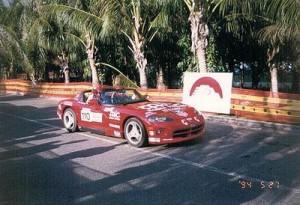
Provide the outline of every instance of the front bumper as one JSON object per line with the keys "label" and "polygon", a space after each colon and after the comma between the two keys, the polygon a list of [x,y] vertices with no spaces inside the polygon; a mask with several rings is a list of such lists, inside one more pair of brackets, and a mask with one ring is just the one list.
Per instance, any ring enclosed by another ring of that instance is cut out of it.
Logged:
{"label": "front bumper", "polygon": [[192,140],[201,137],[205,132],[205,124],[204,120],[200,122],[192,122],[187,125],[171,124],[167,125],[167,124],[163,125],[150,127],[148,131],[148,138],[149,144],[166,144],[182,142]]}

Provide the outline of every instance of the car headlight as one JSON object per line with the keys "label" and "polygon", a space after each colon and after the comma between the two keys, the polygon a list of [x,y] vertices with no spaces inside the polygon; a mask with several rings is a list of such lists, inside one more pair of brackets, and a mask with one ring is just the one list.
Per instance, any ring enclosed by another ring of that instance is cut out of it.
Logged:
{"label": "car headlight", "polygon": [[159,116],[153,115],[149,117],[146,119],[150,122],[168,122],[173,121],[173,119],[168,117],[163,116]]}

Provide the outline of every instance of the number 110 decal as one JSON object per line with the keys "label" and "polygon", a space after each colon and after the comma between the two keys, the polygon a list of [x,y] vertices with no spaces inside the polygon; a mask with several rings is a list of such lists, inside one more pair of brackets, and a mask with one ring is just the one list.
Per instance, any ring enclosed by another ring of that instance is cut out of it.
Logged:
{"label": "number 110 decal", "polygon": [[93,122],[102,122],[102,113],[97,113],[93,112],[92,113],[90,109],[82,109],[81,112],[81,119],[82,121]]}
{"label": "number 110 decal", "polygon": [[86,121],[90,121],[90,113],[88,112],[81,112],[81,120]]}

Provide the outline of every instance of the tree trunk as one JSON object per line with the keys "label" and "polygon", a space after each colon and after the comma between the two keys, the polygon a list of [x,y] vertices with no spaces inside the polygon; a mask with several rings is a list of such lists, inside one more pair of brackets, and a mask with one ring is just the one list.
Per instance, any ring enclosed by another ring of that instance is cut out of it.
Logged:
{"label": "tree trunk", "polygon": [[278,93],[278,69],[276,65],[274,64],[273,64],[270,69],[271,81],[271,88],[270,90],[274,93]]}
{"label": "tree trunk", "polygon": [[13,63],[11,62],[9,67],[7,71],[7,79],[10,79],[13,71]]}
{"label": "tree trunk", "polygon": [[206,58],[205,53],[205,48],[202,48],[200,47],[196,49],[197,56],[199,68],[199,70],[202,74],[203,73],[207,72]]}
{"label": "tree trunk", "polygon": [[128,36],[132,46],[132,50],[134,57],[139,72],[140,80],[140,87],[144,89],[147,89],[148,87],[146,75],[146,72],[145,72],[147,64],[147,60],[144,55],[145,40],[143,36],[140,33],[140,29],[142,20],[140,16],[140,12],[139,7],[134,4],[133,5],[133,26],[134,24],[133,33],[133,39],[132,39]]}
{"label": "tree trunk", "polygon": [[96,63],[94,57],[94,49],[95,51],[94,45],[94,41],[89,34],[86,34],[87,47],[86,50],[87,56],[90,66],[92,73],[92,84],[95,89],[99,84],[99,82],[97,72]]}
{"label": "tree trunk", "polygon": [[66,84],[70,83],[69,70],[65,70],[64,73],[65,78],[65,82]]}
{"label": "tree trunk", "polygon": [[92,73],[92,84],[95,89],[99,84],[99,82],[97,74],[97,70],[96,66],[95,59],[91,58],[88,58]]}
{"label": "tree trunk", "polygon": [[164,83],[164,79],[163,70],[161,66],[159,66],[159,69],[157,75],[157,88],[158,90],[162,90],[166,89],[166,87]]}
{"label": "tree trunk", "polygon": [[138,68],[140,80],[140,87],[144,89],[147,89],[148,86],[147,81],[146,74],[145,69],[146,71],[147,60],[144,56],[144,52],[143,52],[138,44],[136,45],[135,45],[133,53],[134,54],[134,58],[136,62],[136,64]]}
{"label": "tree trunk", "polygon": [[[270,95],[269,97],[277,99],[279,98],[278,87],[278,67],[274,64],[272,64],[270,68],[271,82]],[[274,108],[279,108],[280,104],[279,105],[279,100],[274,106],[274,102],[270,103],[271,104],[273,103]]]}
{"label": "tree trunk", "polygon": [[36,81],[35,77],[33,73],[29,73],[29,77],[33,85],[36,85]]}
{"label": "tree trunk", "polygon": [[61,57],[60,55],[58,56],[61,69],[62,70],[64,74],[65,82],[66,84],[70,83],[69,68],[69,63],[68,58],[65,52],[62,52]]}
{"label": "tree trunk", "polygon": [[140,81],[140,87],[144,89],[147,89],[148,87],[146,75],[146,72],[145,72],[147,64],[147,60],[144,56],[144,49],[143,51],[144,45],[144,41],[142,37],[138,34],[137,29],[133,32],[133,35],[134,39],[132,39],[126,34],[131,44],[131,48],[130,48],[134,56],[134,60],[136,61],[136,65],[138,69],[139,73]]}
{"label": "tree trunk", "polygon": [[[144,89],[147,89],[148,86],[147,81],[146,74],[145,69],[146,71],[147,60],[144,56],[143,46],[144,42],[139,40],[139,38],[137,37],[135,37],[135,43],[133,49],[134,58],[136,62],[139,71],[140,81],[140,87]],[[138,34],[135,34],[135,36],[138,36]]]}
{"label": "tree trunk", "polygon": [[146,75],[145,70],[145,68],[139,68],[140,85],[140,86],[142,89],[146,89],[148,88]]}
{"label": "tree trunk", "polygon": [[200,6],[199,11],[190,11],[189,22],[190,20],[191,30],[191,39],[192,43],[191,50],[193,52],[197,59],[198,68],[197,69],[198,72],[207,72],[207,69],[205,51],[208,43],[207,39],[209,32],[208,26],[207,25],[203,18],[202,9]]}
{"label": "tree trunk", "polygon": [[267,52],[268,60],[268,64],[270,72],[271,79],[271,83],[270,90],[272,93],[274,97],[278,97],[278,68],[274,60],[275,55],[279,53],[279,47],[271,47],[273,48],[269,48]]}

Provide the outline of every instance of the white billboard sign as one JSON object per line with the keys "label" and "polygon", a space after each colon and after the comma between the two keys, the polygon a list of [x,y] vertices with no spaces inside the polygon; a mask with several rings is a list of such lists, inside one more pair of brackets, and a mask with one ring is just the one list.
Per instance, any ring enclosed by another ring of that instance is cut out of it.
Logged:
{"label": "white billboard sign", "polygon": [[185,72],[184,75],[183,100],[183,103],[187,104],[195,108],[200,111],[219,113],[230,114],[230,107],[232,84],[232,73],[203,73]]}

